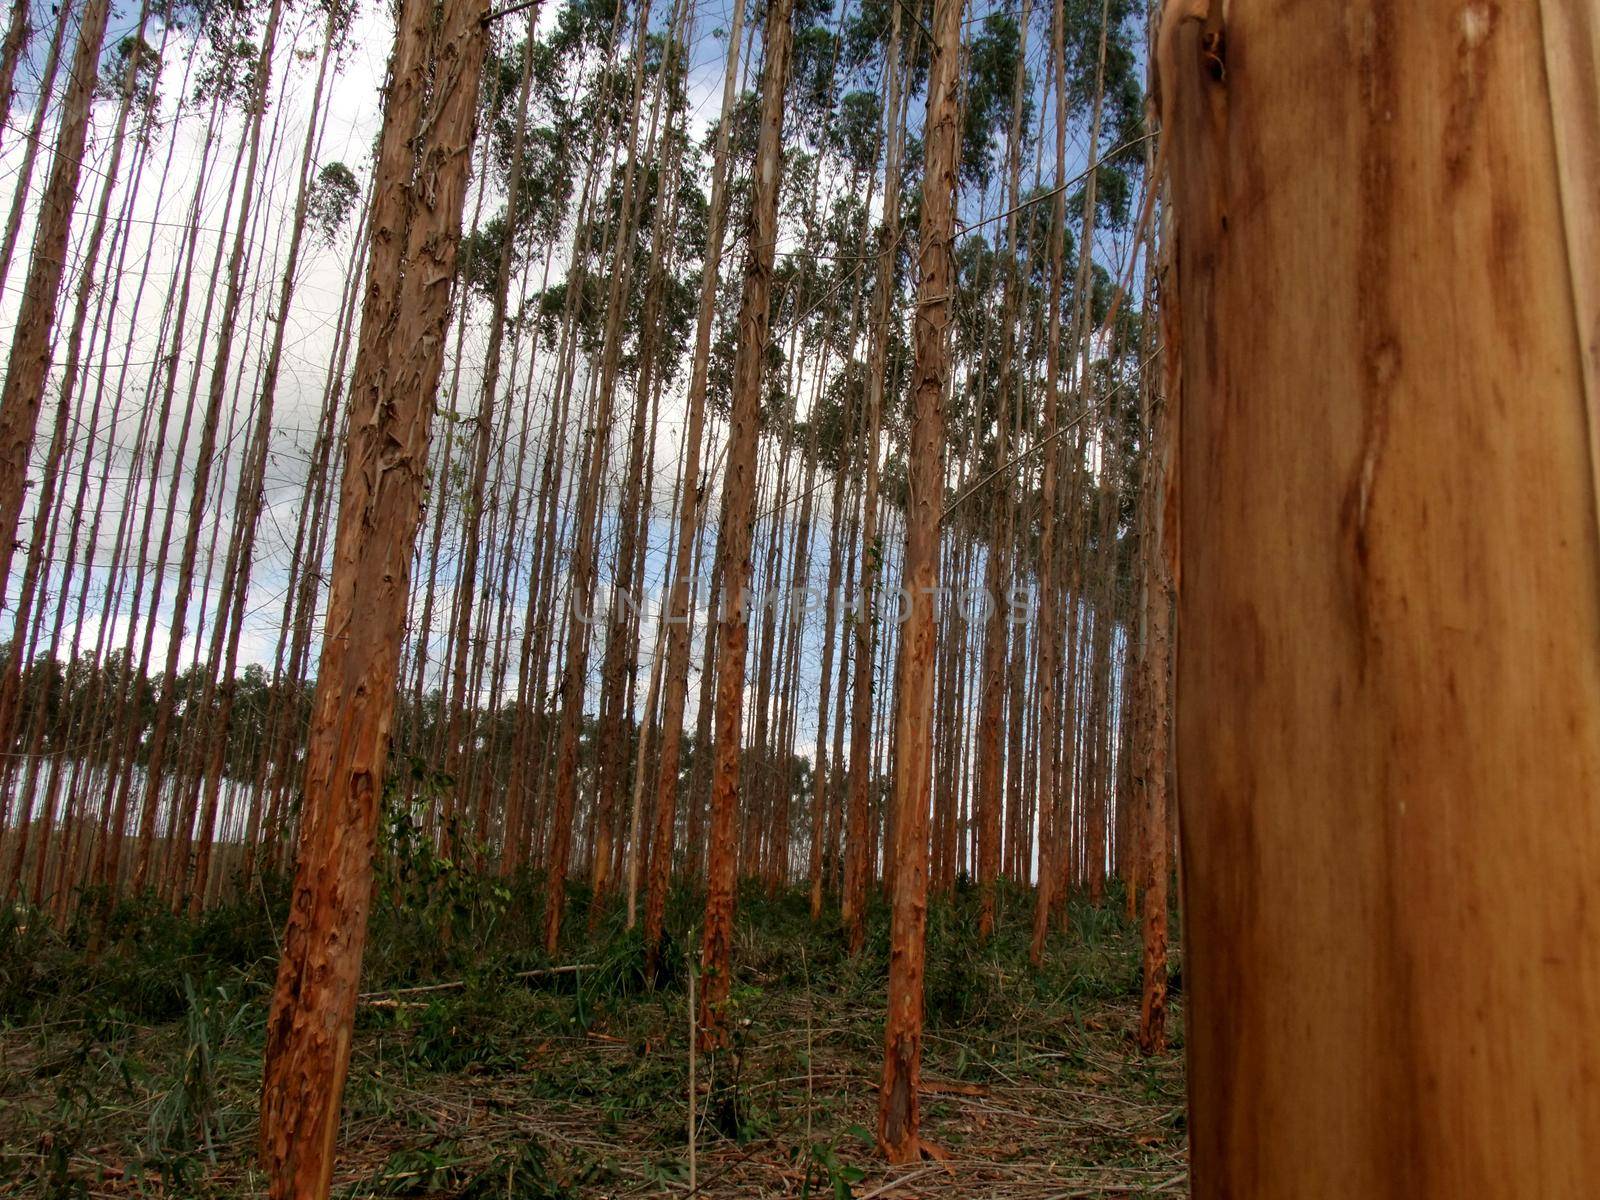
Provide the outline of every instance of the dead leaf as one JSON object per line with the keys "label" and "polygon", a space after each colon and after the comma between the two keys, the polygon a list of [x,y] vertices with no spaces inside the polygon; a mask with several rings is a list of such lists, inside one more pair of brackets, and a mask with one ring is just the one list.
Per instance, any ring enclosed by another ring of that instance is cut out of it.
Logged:
{"label": "dead leaf", "polygon": [[949,1165],[950,1154],[938,1145],[924,1138],[919,1138],[918,1143],[921,1154],[933,1161],[942,1164],[947,1174],[954,1175],[955,1171]]}

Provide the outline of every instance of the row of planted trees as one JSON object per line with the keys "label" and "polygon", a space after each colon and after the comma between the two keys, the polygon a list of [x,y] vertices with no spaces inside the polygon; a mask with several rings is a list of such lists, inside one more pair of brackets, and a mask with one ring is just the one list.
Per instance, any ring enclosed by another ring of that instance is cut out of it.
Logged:
{"label": "row of planted trees", "polygon": [[[915,1155],[921,927],[927,894],[977,882],[985,935],[1004,919],[998,883],[1032,884],[1035,959],[1075,887],[1099,901],[1114,874],[1146,909],[1145,1046],[1161,1047],[1170,812],[1166,746],[1170,609],[1151,209],[1140,201],[1153,152],[1140,83],[1147,14],[1124,0],[733,2],[725,13],[689,3],[403,4],[391,15],[330,2],[110,5],[89,0],[36,27],[33,6],[16,6],[0,66],[0,153],[17,164],[8,248],[31,229],[27,262],[0,261],[14,324],[0,417],[0,562],[11,631],[0,666],[0,876],[8,893],[67,914],[83,897],[149,890],[192,911],[270,871],[298,869],[268,1050],[263,1140],[281,1190],[325,1188],[357,985],[380,806],[401,805],[444,851],[487,871],[543,873],[546,950],[560,949],[569,881],[586,879],[595,909],[623,897],[654,958],[673,881],[704,882],[702,1045],[723,1044],[736,881],[809,886],[813,915],[836,903],[853,950],[875,887],[895,905],[882,1139],[894,1157]],[[361,77],[364,44],[393,17],[394,50],[382,79]],[[38,69],[32,110],[16,81]]]}

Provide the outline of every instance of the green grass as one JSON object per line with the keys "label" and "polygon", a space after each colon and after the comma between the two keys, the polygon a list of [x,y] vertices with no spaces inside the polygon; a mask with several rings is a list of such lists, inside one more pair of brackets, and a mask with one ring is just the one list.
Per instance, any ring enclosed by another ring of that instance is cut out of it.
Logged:
{"label": "green grass", "polygon": [[[571,889],[563,962],[585,970],[519,980],[517,973],[552,966],[539,950],[541,880],[481,881],[459,873],[448,882],[429,875],[423,896],[390,879],[375,912],[363,987],[370,992],[460,980],[459,989],[394,994],[392,1006],[361,1008],[346,1099],[335,1195],[503,1198],[682,1195],[687,1191],[687,946],[700,898],[682,890],[669,905],[669,972],[656,990],[645,986],[642,944],[609,909],[588,938],[588,894]],[[267,887],[255,899],[187,923],[144,901],[117,905],[101,935],[89,919],[59,931],[22,910],[0,915],[0,1196],[256,1196],[264,1185],[253,1159],[261,1051],[284,893]],[[1074,900],[1039,972],[1026,961],[1032,898],[1018,889],[1002,892],[998,933],[986,946],[976,937],[976,895],[966,890],[930,906],[923,1134],[946,1158],[920,1167],[928,1194],[1182,1195],[1185,1139],[1182,1111],[1181,1013],[1174,1004],[1174,1052],[1150,1061],[1137,1053],[1138,941],[1114,894],[1098,910]],[[852,959],[831,913],[814,926],[800,890],[770,899],[753,887],[739,899],[731,1050],[699,1062],[698,1178],[701,1196],[863,1196],[905,1172],[884,1168],[872,1148],[886,971],[887,908],[872,909],[865,952]]]}

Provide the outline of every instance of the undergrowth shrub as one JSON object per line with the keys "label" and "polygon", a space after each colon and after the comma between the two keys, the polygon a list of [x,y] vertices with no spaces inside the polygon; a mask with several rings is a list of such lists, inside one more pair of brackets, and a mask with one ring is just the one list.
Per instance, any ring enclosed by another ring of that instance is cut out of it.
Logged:
{"label": "undergrowth shrub", "polygon": [[406,1020],[412,1034],[405,1054],[409,1063],[430,1071],[457,1072],[469,1069],[499,1071],[516,1065],[515,1039],[507,1037],[509,1026],[504,995],[499,989],[479,985],[429,1001],[427,1005]]}
{"label": "undergrowth shrub", "polygon": [[925,1016],[930,1025],[936,1027],[959,1027],[977,1019],[989,1010],[999,990],[994,967],[988,959],[978,931],[978,913],[975,905],[940,902],[930,906],[928,917],[925,988]]}
{"label": "undergrowth shrub", "polygon": [[474,1164],[471,1148],[455,1139],[441,1138],[424,1145],[402,1149],[392,1154],[375,1175],[353,1186],[348,1195],[399,1197],[450,1196],[460,1200],[577,1200],[583,1186],[604,1182],[605,1172],[596,1164],[579,1156],[565,1163],[531,1136],[519,1145],[496,1154],[486,1163]]}

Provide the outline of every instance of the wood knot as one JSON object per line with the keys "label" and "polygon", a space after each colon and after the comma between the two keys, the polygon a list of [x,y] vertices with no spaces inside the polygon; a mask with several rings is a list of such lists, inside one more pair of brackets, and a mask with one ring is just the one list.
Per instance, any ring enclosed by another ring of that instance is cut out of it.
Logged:
{"label": "wood knot", "polygon": [[1202,62],[1206,72],[1213,82],[1220,84],[1226,82],[1226,43],[1224,31],[1220,28],[1206,30],[1201,41]]}
{"label": "wood knot", "polygon": [[1497,5],[1479,0],[1474,0],[1462,7],[1459,15],[1460,29],[1460,40],[1463,50],[1470,52],[1477,50],[1493,32],[1499,15]]}

